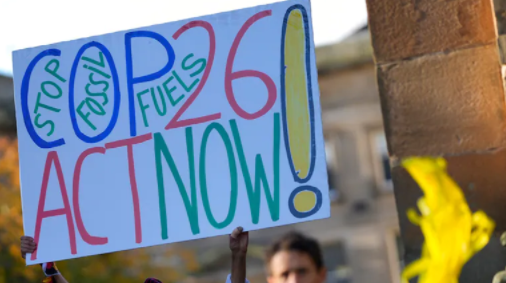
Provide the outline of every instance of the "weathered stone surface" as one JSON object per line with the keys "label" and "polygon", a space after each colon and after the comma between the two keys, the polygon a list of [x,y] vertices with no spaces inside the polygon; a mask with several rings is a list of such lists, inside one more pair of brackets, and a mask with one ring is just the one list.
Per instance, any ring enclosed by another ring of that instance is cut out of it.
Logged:
{"label": "weathered stone surface", "polygon": [[[459,282],[464,283],[492,282],[492,278],[495,273],[504,269],[506,262],[506,248],[500,247],[499,238],[502,232],[506,231],[506,150],[492,154],[472,154],[460,156],[447,157],[449,173],[462,189],[472,211],[483,210],[496,221],[496,231],[489,245],[466,265]],[[417,259],[420,255],[423,238],[420,228],[410,223],[407,218],[405,213],[408,208],[416,206],[416,200],[422,196],[421,190],[408,173],[402,167],[395,167],[393,171],[394,184],[397,207],[399,212],[399,222],[406,252],[406,260],[410,262]]]}
{"label": "weathered stone surface", "polygon": [[395,156],[457,154],[493,149],[503,147],[506,130],[506,114],[503,84],[501,76],[501,69],[497,46],[493,44],[452,52],[447,54],[441,53],[392,64],[378,65],[378,82],[390,154]]}
{"label": "weathered stone surface", "polygon": [[451,1],[391,0],[369,0],[368,5],[369,21],[375,55],[377,62],[387,62],[431,53],[457,49],[472,46],[493,43],[496,39],[496,24],[491,0],[455,0]]}

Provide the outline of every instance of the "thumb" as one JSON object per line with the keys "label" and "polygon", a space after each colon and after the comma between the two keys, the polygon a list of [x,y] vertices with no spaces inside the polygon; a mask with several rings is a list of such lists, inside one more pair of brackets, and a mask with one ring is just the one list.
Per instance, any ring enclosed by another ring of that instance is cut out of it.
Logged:
{"label": "thumb", "polygon": [[238,227],[235,229],[234,230],[230,236],[232,237],[230,238],[237,239],[242,232],[243,232],[243,228],[242,227]]}

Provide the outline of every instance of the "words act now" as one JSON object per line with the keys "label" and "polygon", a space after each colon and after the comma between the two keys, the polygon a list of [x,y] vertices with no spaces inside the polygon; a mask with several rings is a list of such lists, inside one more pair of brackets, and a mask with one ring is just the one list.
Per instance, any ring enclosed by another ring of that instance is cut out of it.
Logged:
{"label": "words act now", "polygon": [[[72,207],[69,199],[62,167],[58,153],[54,150],[48,153],[44,169],[41,192],[37,212],[34,240],[38,241],[41,231],[43,218],[65,215],[70,242],[71,254],[77,253],[74,219],[80,235],[85,242],[91,245],[104,245],[108,243],[108,237],[99,237],[90,235],[85,227],[81,213],[79,195],[82,165],[88,157],[95,154],[106,155],[107,151],[122,148],[127,148],[128,171],[133,207],[135,230],[135,242],[139,244],[142,240],[142,229],[139,196],[135,167],[134,146],[150,141],[154,144],[155,162],[155,168],[158,186],[158,201],[160,217],[161,240],[168,239],[168,223],[165,196],[164,176],[168,172],[164,172],[163,165],[167,165],[171,174],[175,181],[184,204],[191,230],[194,235],[200,233],[198,207],[200,202],[203,206],[206,216],[210,224],[217,229],[225,228],[233,221],[236,213],[239,182],[239,169],[243,179],[247,194],[251,216],[251,221],[256,225],[259,221],[261,196],[263,186],[263,193],[268,205],[269,214],[272,221],[278,221],[280,212],[280,121],[279,114],[275,113],[273,119],[272,160],[264,160],[260,154],[257,155],[254,164],[248,165],[245,154],[239,129],[235,120],[229,120],[229,126],[232,133],[230,136],[224,126],[215,122],[206,127],[200,143],[200,150],[195,151],[193,132],[192,126],[185,129],[186,147],[189,168],[181,168],[175,161],[167,144],[161,133],[148,134],[110,143],[106,143],[104,147],[94,147],[86,150],[80,154],[75,165],[72,180]],[[206,166],[206,155],[209,137],[213,133],[218,134],[224,145],[229,167],[231,189],[229,199],[227,217],[222,221],[217,220],[213,214],[210,203],[207,185]],[[51,210],[44,210],[50,175],[55,171],[64,208]],[[189,170],[190,180],[182,180],[181,170]],[[273,164],[273,172],[266,172],[264,165],[267,161]],[[201,201],[197,200],[197,179],[200,189]],[[32,260],[37,259],[37,251],[30,256]],[[189,189],[183,184],[191,184]],[[197,169],[195,158],[199,161]]]}

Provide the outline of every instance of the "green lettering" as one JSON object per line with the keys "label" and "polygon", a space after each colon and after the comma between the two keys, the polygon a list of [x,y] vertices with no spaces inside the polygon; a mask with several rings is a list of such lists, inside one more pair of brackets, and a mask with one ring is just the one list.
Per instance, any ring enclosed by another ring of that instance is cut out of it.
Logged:
{"label": "green lettering", "polygon": [[255,161],[255,179],[254,190],[252,183],[241,140],[238,128],[235,120],[230,120],[230,123],[243,175],[247,191],[248,198],[250,205],[250,210],[253,224],[258,224],[259,220],[261,199],[261,187],[263,184],[264,191],[272,220],[275,221],[279,220],[279,212],[280,208],[279,203],[279,185],[280,179],[279,174],[280,129],[279,113],[274,113],[274,139],[273,158],[274,182],[273,186],[274,190],[272,194],[269,185],[262,160],[261,155],[257,153]]}
{"label": "green lettering", "polygon": [[51,126],[50,127],[50,130],[47,135],[48,137],[52,135],[54,132],[54,130],[55,126],[53,121],[51,120],[47,120],[41,124],[39,123],[39,119],[41,115],[42,114],[37,114],[34,120],[35,124],[39,129],[44,127],[47,125]]}
{"label": "green lettering", "polygon": [[109,79],[112,77],[109,74],[105,73],[102,71],[91,66],[89,66],[85,64],[85,65],[82,66],[87,69],[88,69],[93,72],[100,74],[102,76],[107,79]]}
{"label": "green lettering", "polygon": [[82,118],[91,129],[96,130],[96,128],[93,123],[89,120],[90,112],[87,112],[85,115],[82,111],[82,109],[86,103],[86,100],[83,100],[79,105],[76,110],[77,114]]}
{"label": "green lettering", "polygon": [[159,201],[160,215],[162,230],[162,239],[168,239],[167,216],[165,198],[165,193],[162,162],[161,158],[162,154],[169,167],[179,189],[179,191],[184,203],[193,235],[201,233],[200,232],[198,220],[198,208],[196,187],[193,140],[192,128],[186,128],[187,152],[189,165],[191,193],[191,200],[189,199],[188,194],[174,161],[166,144],[161,134],[157,133],[154,134],[155,152],[156,168],[158,185]]}
{"label": "green lettering", "polygon": [[95,99],[88,97],[83,101],[85,101],[88,107],[93,113],[97,115],[102,116],[106,114],[105,110],[100,103],[98,103]]}
{"label": "green lettering", "polygon": [[174,77],[170,76],[163,84],[163,86],[167,95],[172,106],[174,106],[182,100],[184,96],[183,94],[179,96],[176,100],[173,99],[172,94],[176,89],[176,87],[175,86],[170,89],[168,89],[167,85]]}
{"label": "green lettering", "polygon": [[[52,59],[46,64],[45,69],[46,72],[52,75],[56,78],[62,82],[66,82],[66,80],[56,73],[58,72],[59,66],[60,65],[58,60],[54,59]],[[49,67],[53,64],[55,64],[55,66],[53,69],[49,69]]]}
{"label": "green lettering", "polygon": [[57,112],[57,113],[61,111],[61,109],[55,108],[48,105],[44,104],[40,102],[42,93],[41,95],[40,91],[37,96],[36,102],[34,110],[34,114],[38,113],[39,107],[40,107],[44,108],[53,112]]}
{"label": "green lettering", "polygon": [[[62,95],[62,89],[55,83],[51,81],[44,81],[41,85],[42,92],[47,96],[53,99],[57,99],[61,97]],[[57,91],[58,93],[55,95],[49,93],[46,88],[46,84],[47,86],[48,84],[53,86]]]}
{"label": "green lettering", "polygon": [[154,88],[151,88],[151,94],[153,102],[154,102],[155,108],[157,112],[160,116],[164,116],[167,112],[167,109],[165,99],[163,93],[163,92],[160,87],[161,86],[157,86],[157,88],[161,102],[162,106],[162,111],[160,108],[158,101],[156,97]]}
{"label": "green lettering", "polygon": [[206,59],[204,59],[202,58],[197,60],[188,66],[186,64],[187,60],[193,57],[194,55],[195,54],[191,53],[183,59],[182,64],[183,71],[184,70],[189,70],[193,68],[197,65],[200,64],[200,65],[199,69],[191,74],[190,73],[190,77],[193,77],[199,74],[206,69]]}
{"label": "green lettering", "polygon": [[[232,145],[229,137],[224,127],[217,123],[211,123],[206,129],[204,133],[201,145],[200,158],[199,171],[201,195],[204,208],[207,217],[211,225],[218,229],[226,228],[234,219],[237,202],[238,188],[237,173]],[[209,136],[213,130],[216,130],[223,140],[227,153],[231,179],[231,189],[229,209],[228,214],[225,220],[219,223],[215,219],[212,213],[207,190],[206,171],[206,156],[207,144]]]}
{"label": "green lettering", "polygon": [[[106,81],[95,81],[93,78],[94,73],[90,73],[89,78],[91,84],[87,84],[85,88],[86,93],[91,96],[101,96],[103,100],[102,105],[107,105],[108,101],[108,99],[106,91],[107,91],[109,87],[109,83]],[[101,92],[91,92],[89,89],[91,85],[92,84],[95,86],[103,84],[104,86]]]}
{"label": "green lettering", "polygon": [[99,66],[103,68],[105,67],[105,62],[103,57],[103,53],[101,52],[99,52],[100,62],[97,61],[91,58],[83,56],[81,59],[85,61],[87,61],[94,64]]}
{"label": "green lettering", "polygon": [[173,75],[183,88],[184,88],[186,92],[190,92],[195,86],[199,81],[199,79],[194,80],[192,84],[189,86],[186,85],[184,81],[180,78],[176,71],[172,71]]}
{"label": "green lettering", "polygon": [[139,105],[142,113],[143,119],[143,120],[145,127],[149,127],[145,110],[149,108],[149,105],[145,105],[143,104],[141,96],[149,92],[149,90],[147,89],[143,91],[138,93],[137,96]]}

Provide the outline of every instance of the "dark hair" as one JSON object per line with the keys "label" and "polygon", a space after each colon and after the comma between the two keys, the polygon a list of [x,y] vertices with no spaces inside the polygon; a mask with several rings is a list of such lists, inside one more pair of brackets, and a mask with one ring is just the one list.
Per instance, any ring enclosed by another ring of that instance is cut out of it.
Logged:
{"label": "dark hair", "polygon": [[278,252],[285,251],[294,251],[307,254],[313,261],[318,271],[319,270],[324,267],[324,264],[320,247],[318,243],[315,239],[307,237],[300,233],[296,232],[291,232],[286,234],[275,242],[267,249],[266,254],[266,263],[267,269],[270,273],[270,263],[272,259]]}

